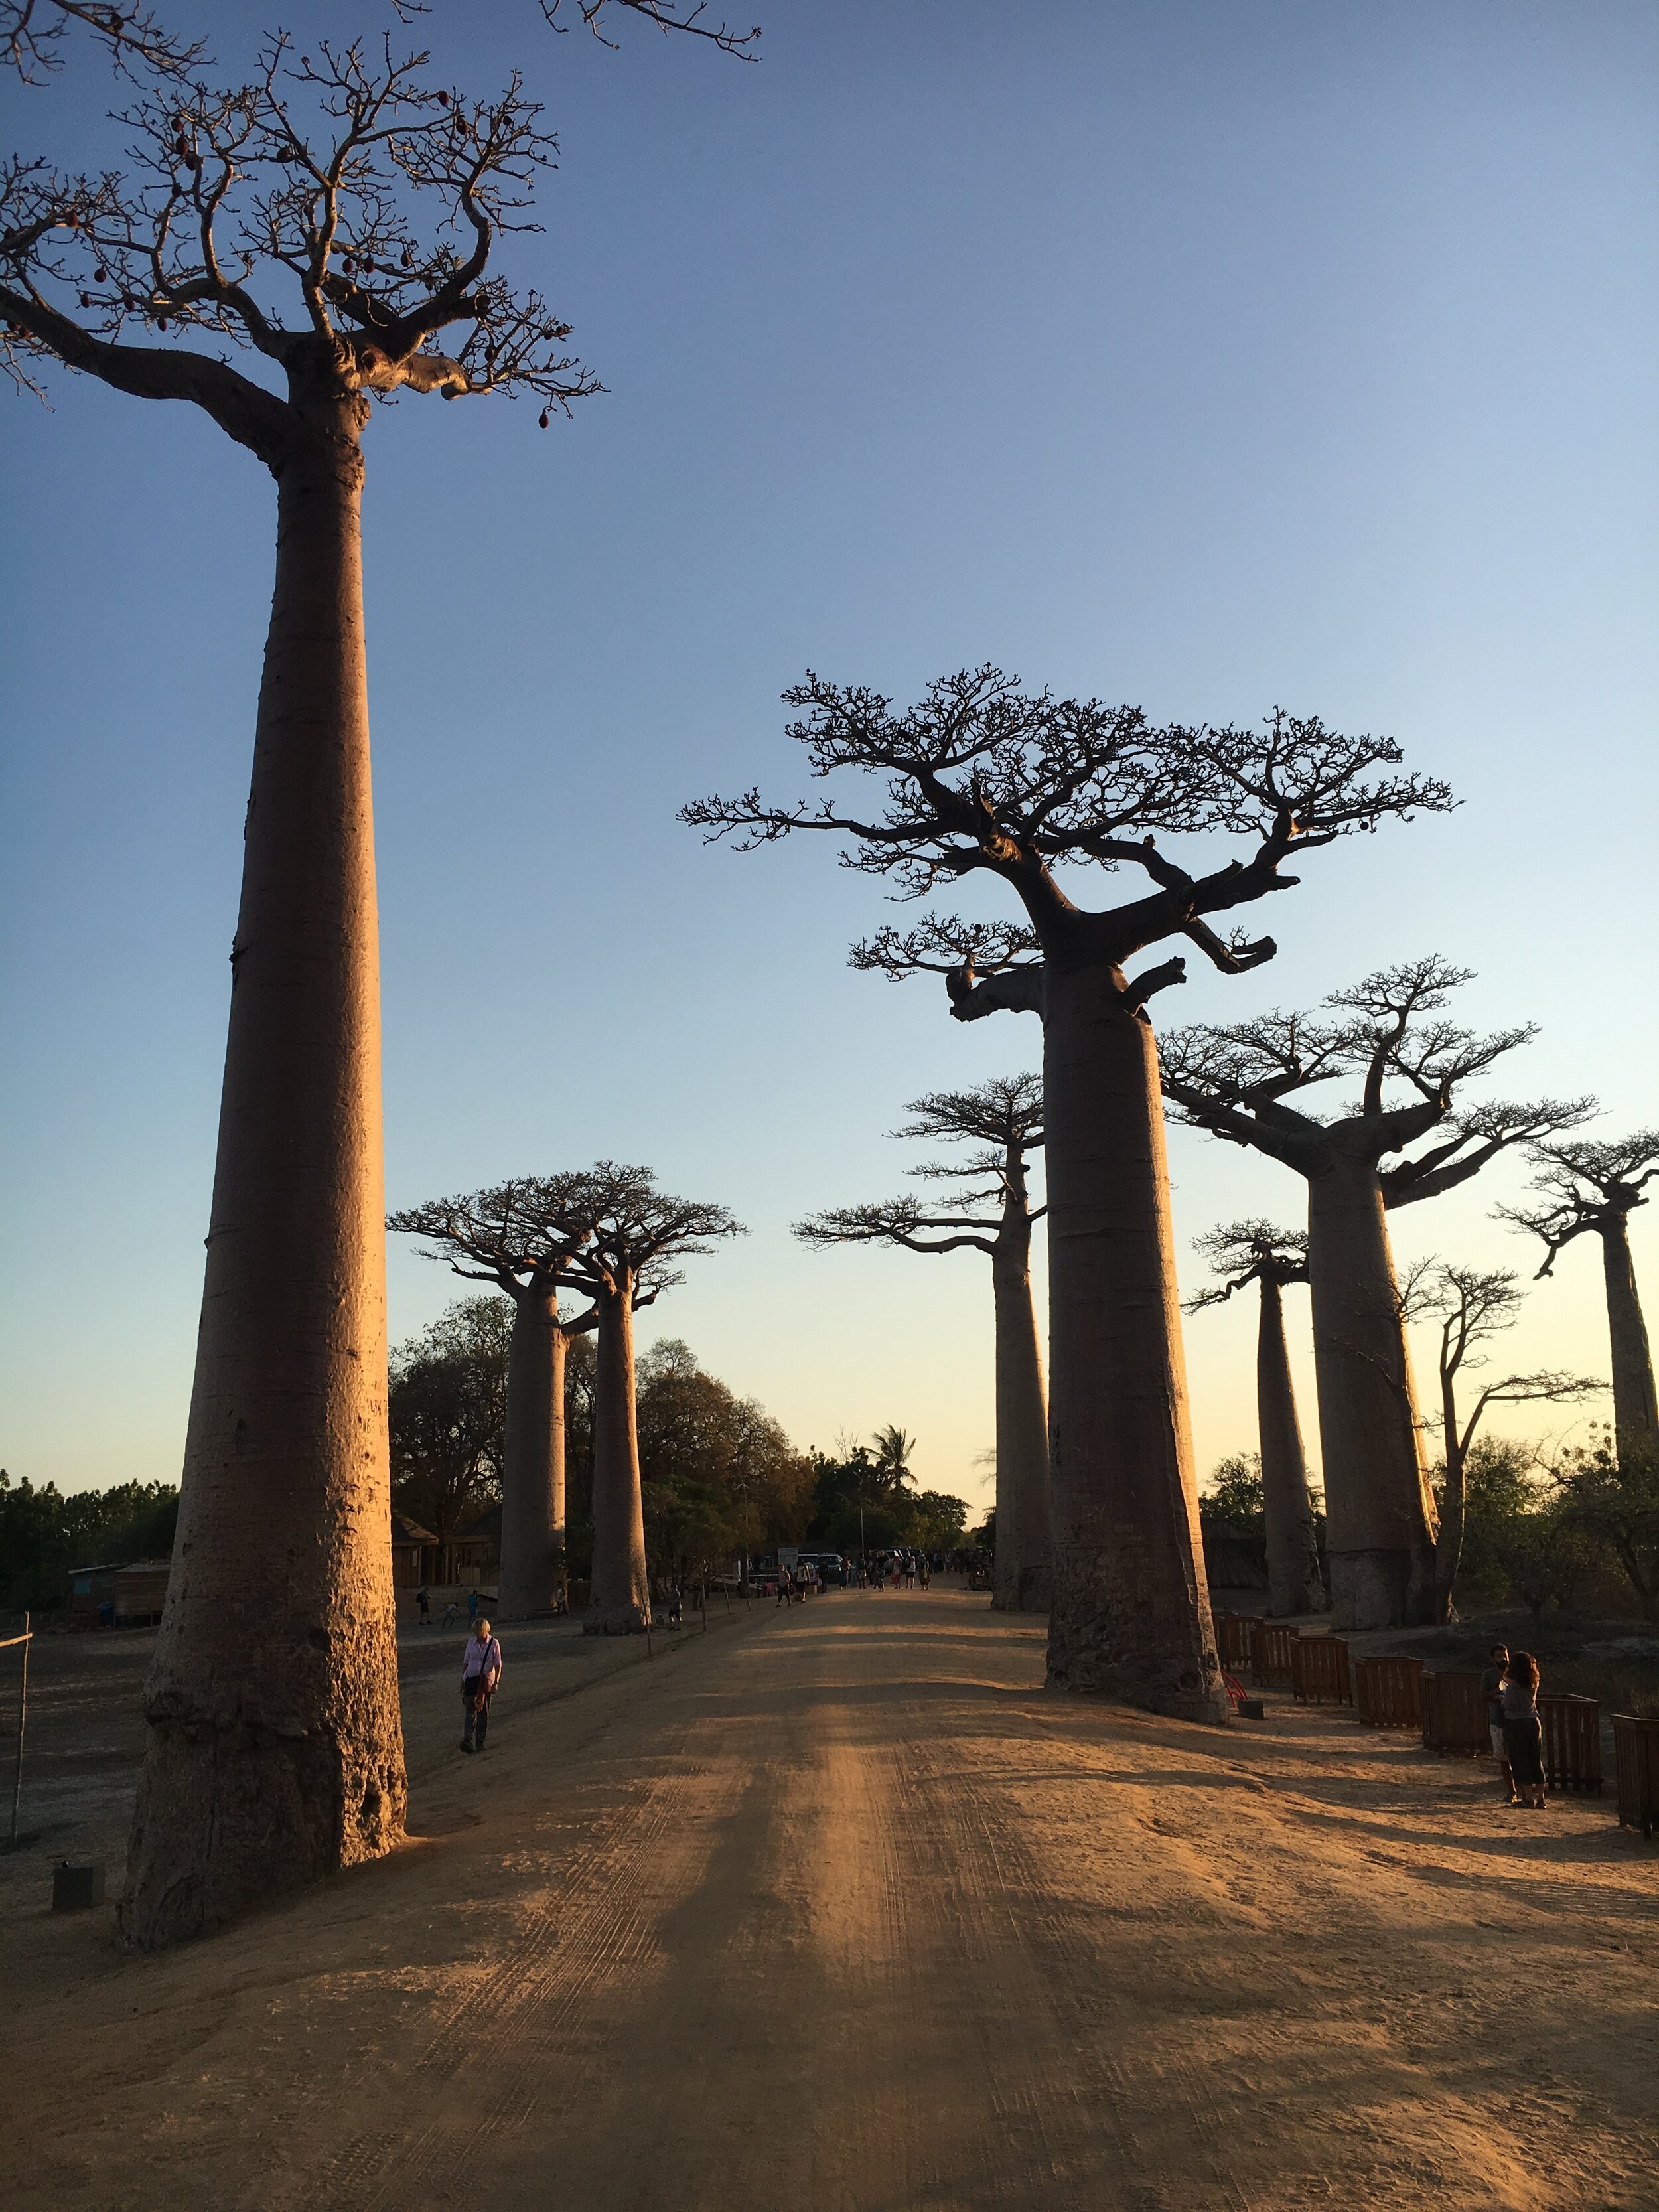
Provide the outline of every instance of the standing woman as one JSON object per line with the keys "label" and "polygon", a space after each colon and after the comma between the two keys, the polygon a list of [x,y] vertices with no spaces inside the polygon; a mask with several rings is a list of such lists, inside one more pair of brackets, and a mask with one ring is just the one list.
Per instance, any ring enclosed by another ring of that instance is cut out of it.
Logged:
{"label": "standing woman", "polygon": [[1536,1704],[1540,1676],[1536,1660],[1530,1653],[1517,1651],[1510,1657],[1501,1694],[1504,1747],[1516,1794],[1507,1801],[1542,1808],[1545,1804],[1545,1780],[1541,1758],[1541,1728]]}

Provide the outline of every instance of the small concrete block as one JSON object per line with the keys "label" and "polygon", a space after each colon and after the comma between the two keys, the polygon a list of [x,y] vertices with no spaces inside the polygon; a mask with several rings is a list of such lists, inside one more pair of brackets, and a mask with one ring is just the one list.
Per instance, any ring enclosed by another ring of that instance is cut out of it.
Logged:
{"label": "small concrete block", "polygon": [[55,1912],[89,1908],[102,1904],[105,1897],[106,1871],[102,1863],[74,1865],[64,1860],[54,1867],[52,1909]]}

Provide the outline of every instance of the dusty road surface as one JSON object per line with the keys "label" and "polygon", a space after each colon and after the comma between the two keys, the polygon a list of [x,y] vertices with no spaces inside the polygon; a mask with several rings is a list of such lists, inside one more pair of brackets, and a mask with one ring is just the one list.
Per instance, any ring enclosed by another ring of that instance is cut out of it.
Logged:
{"label": "dusty road surface", "polygon": [[1508,1814],[1495,1804],[1489,1768],[1437,1761],[1339,1717],[1274,1706],[1266,1726],[1217,1732],[1045,1693],[1039,1630],[991,1616],[982,1599],[939,1589],[914,1595],[835,1594],[785,1615],[758,1612],[515,1716],[509,1680],[482,1761],[412,1746],[420,1843],[181,1954],[130,1960],[112,1951],[107,1914],[53,1918],[18,1896],[4,1923],[5,2125],[0,2128],[0,2200],[15,2212],[479,2207],[485,2212],[989,2212],[989,2207],[1261,2209],[1659,2207],[1659,1850],[1617,1830],[1605,1799]]}

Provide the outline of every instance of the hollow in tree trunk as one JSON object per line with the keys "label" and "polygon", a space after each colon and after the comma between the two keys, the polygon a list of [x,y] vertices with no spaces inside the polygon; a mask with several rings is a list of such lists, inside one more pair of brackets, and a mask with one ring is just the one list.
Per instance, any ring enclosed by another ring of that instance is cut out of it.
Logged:
{"label": "hollow in tree trunk", "polygon": [[280,471],[276,588],[258,708],[204,1297],[173,1573],[143,1704],[148,1733],[118,1928],[129,1947],[156,1947],[208,1929],[258,1899],[386,1851],[403,1835],[405,1796],[390,1553],[377,924],[359,541],[362,465],[352,399]]}
{"label": "hollow in tree trunk", "polygon": [[503,1620],[526,1619],[555,1607],[564,1575],[565,1508],[564,1385],[567,1342],[554,1290],[534,1285],[517,1291],[508,1371],[503,1475],[501,1564],[497,1610]]}
{"label": "hollow in tree trunk", "polygon": [[1048,1679],[1066,1689],[1109,1692],[1154,1711],[1215,1722],[1228,1718],[1205,1580],[1180,1327],[1156,1047],[1149,1023],[1124,1006],[1121,971],[1100,963],[1063,967],[1049,954],[1044,1055],[1051,1338],[1050,1461],[1053,1534]]}
{"label": "hollow in tree trunk", "polygon": [[1280,1283],[1269,1273],[1260,1277],[1261,1300],[1256,1370],[1261,1462],[1264,1498],[1270,1613],[1282,1616],[1327,1610],[1329,1602],[1320,1572],[1316,1525],[1285,1333]]}
{"label": "hollow in tree trunk", "polygon": [[1600,1224],[1609,1324],[1615,1435],[1659,1434],[1659,1414],[1651,1352],[1629,1248],[1626,1216],[1621,1213]]}
{"label": "hollow in tree trunk", "polygon": [[1030,1226],[1022,1200],[1006,1201],[993,1258],[995,1321],[996,1533],[994,1608],[1042,1611],[1049,1601],[1050,1543],[1047,1408],[1030,1272]]}
{"label": "hollow in tree trunk", "polygon": [[1339,1627],[1360,1630],[1425,1622],[1433,1618],[1435,1517],[1424,1459],[1409,1352],[1401,1312],[1381,1187],[1370,1162],[1341,1161],[1310,1177],[1309,1259],[1333,1612]]}
{"label": "hollow in tree trunk", "polygon": [[596,1352],[592,1504],[592,1559],[590,1602],[583,1622],[588,1633],[623,1633],[643,1631],[651,1620],[637,1436],[631,1282],[623,1278],[618,1291],[598,1292],[599,1322]]}

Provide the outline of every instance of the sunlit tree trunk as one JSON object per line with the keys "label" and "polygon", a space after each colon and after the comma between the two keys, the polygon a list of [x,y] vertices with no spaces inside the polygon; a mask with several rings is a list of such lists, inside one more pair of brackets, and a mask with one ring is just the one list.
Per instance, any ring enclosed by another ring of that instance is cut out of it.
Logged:
{"label": "sunlit tree trunk", "polygon": [[1100,963],[1065,968],[1048,957],[1044,1055],[1051,1348],[1050,1455],[1053,1540],[1048,1677],[1063,1688],[1109,1692],[1153,1711],[1219,1722],[1228,1717],[1205,1582],[1180,1325],[1156,1048],[1150,1026],[1121,1002],[1121,973]]}
{"label": "sunlit tree trunk", "polygon": [[566,1340],[555,1291],[532,1286],[517,1292],[507,1382],[498,1612],[504,1620],[525,1619],[553,1607],[563,1577],[565,1510],[564,1393]]}
{"label": "sunlit tree trunk", "polygon": [[1652,1435],[1659,1431],[1659,1406],[1656,1402],[1655,1376],[1649,1336],[1640,1304],[1628,1240],[1626,1218],[1623,1214],[1600,1224],[1610,1334],[1615,1433]]}
{"label": "sunlit tree trunk", "polygon": [[1310,1177],[1309,1259],[1333,1612],[1338,1626],[1347,1630],[1394,1626],[1431,1620],[1434,1605],[1434,1510],[1425,1464],[1415,1393],[1380,1185],[1370,1162],[1344,1160]]}
{"label": "sunlit tree trunk", "polygon": [[994,1607],[1004,1610],[1043,1610],[1048,1602],[1050,1543],[1047,1408],[1030,1269],[1030,1225],[1022,1193],[1006,1200],[993,1257],[995,1319],[996,1535]]}
{"label": "sunlit tree trunk", "polygon": [[1258,1278],[1261,1297],[1257,1356],[1257,1390],[1261,1462],[1264,1496],[1270,1611],[1277,1616],[1326,1610],[1328,1601],[1320,1571],[1316,1525],[1285,1337],[1281,1286],[1269,1272]]}
{"label": "sunlit tree trunk", "polygon": [[129,1946],[154,1947],[204,1931],[257,1899],[385,1851],[402,1837],[405,1795],[391,1573],[377,925],[359,542],[358,401],[344,402],[279,476],[276,583],[258,709],[205,1280],[173,1575],[144,1700],[147,1737],[119,1926]]}
{"label": "sunlit tree trunk", "polygon": [[594,1410],[592,1587],[584,1626],[588,1632],[617,1633],[643,1631],[650,1618],[637,1431],[631,1285],[624,1285],[619,1291],[599,1293]]}

